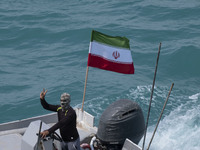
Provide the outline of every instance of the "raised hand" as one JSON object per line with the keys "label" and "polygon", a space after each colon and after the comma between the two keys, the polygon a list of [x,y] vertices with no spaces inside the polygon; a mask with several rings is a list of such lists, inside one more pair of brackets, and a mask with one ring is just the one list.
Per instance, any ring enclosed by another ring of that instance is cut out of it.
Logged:
{"label": "raised hand", "polygon": [[44,99],[46,94],[48,90],[45,91],[44,87],[43,90],[40,94],[40,99]]}

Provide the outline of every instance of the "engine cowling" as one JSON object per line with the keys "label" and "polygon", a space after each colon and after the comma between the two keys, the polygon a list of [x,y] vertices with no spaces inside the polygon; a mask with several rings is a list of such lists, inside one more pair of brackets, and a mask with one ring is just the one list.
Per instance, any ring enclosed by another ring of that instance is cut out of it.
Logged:
{"label": "engine cowling", "polygon": [[142,110],[139,105],[135,102],[130,100],[125,99],[121,99],[121,100],[116,101],[110,105],[109,106],[102,114],[100,118],[99,125],[98,124],[97,138],[99,138],[103,144],[112,146],[113,145],[119,145],[119,147],[123,145],[126,138],[130,139],[132,141],[137,144],[138,144],[142,137],[144,133],[145,127],[145,123],[143,114]]}

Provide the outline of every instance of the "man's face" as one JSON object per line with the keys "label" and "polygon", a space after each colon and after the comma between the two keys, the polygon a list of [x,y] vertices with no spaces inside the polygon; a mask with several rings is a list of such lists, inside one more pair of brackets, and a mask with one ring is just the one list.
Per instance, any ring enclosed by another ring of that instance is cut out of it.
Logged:
{"label": "man's face", "polygon": [[62,108],[66,108],[67,104],[68,106],[67,100],[61,100],[63,99],[60,100],[61,106]]}

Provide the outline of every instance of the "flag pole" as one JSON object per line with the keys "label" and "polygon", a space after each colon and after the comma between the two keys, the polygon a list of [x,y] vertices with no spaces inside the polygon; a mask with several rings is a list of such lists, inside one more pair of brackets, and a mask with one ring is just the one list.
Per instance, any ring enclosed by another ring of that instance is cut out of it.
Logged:
{"label": "flag pole", "polygon": [[144,135],[143,143],[142,150],[144,150],[145,141],[146,137],[146,135],[148,124],[149,117],[151,108],[151,105],[153,94],[155,82],[156,77],[157,69],[159,58],[161,46],[161,43],[160,43],[157,57],[156,66],[154,74],[154,76],[152,88],[150,100],[149,105],[148,111],[146,124],[145,128]]}
{"label": "flag pole", "polygon": [[84,91],[83,98],[81,111],[83,112],[84,101],[85,99],[86,90],[87,80],[88,76],[89,66],[87,66],[86,73],[85,82]]}

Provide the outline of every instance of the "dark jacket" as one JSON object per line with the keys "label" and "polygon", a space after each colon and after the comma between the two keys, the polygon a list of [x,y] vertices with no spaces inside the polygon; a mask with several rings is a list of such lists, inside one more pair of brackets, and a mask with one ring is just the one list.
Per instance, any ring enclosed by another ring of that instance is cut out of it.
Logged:
{"label": "dark jacket", "polygon": [[58,129],[60,129],[60,133],[63,140],[67,142],[76,140],[79,136],[76,126],[76,119],[77,117],[75,112],[73,108],[71,107],[70,107],[65,111],[63,112],[60,105],[52,105],[47,103],[45,99],[41,100],[40,98],[41,103],[43,107],[44,108],[51,111],[57,112],[58,118],[58,122],[49,129],[48,130],[50,134],[52,133]]}

